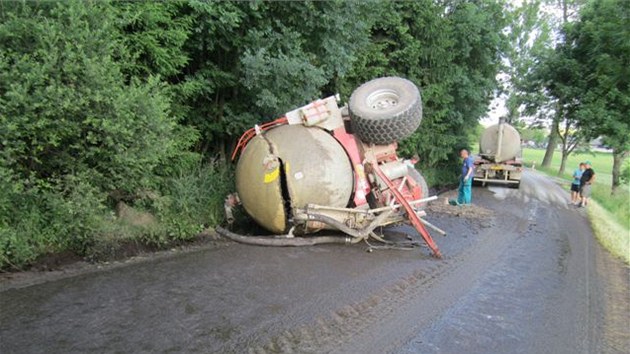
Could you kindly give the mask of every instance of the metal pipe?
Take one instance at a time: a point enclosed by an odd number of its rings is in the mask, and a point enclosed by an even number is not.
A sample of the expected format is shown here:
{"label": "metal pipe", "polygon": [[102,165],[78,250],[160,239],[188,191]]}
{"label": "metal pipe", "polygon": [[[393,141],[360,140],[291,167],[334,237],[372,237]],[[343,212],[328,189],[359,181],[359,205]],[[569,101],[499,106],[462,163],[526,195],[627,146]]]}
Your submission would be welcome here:
{"label": "metal pipe", "polygon": [[306,209],[309,210],[309,209],[316,210],[325,210],[338,211],[352,213],[363,214],[367,214],[371,212],[371,210],[367,209],[359,209],[345,208],[335,207],[323,206],[315,204],[308,204]]}
{"label": "metal pipe", "polygon": [[351,236],[359,238],[363,237],[358,230],[351,229],[346,225],[344,223],[340,222],[333,218],[324,215],[318,214],[309,214],[307,221],[318,221],[329,225]]}
{"label": "metal pipe", "polygon": [[[438,197],[437,196],[433,196],[409,202],[409,204],[413,206],[419,204],[431,201],[438,199]],[[397,205],[383,207],[369,210],[369,212],[374,212],[374,213],[383,211],[391,209],[396,209],[400,207],[401,205],[399,204],[395,204]]]}
{"label": "metal pipe", "polygon": [[229,231],[221,227],[217,227],[215,230],[220,235],[239,243],[263,246],[288,247],[292,247],[311,246],[321,244],[349,244],[354,243],[352,238],[348,237],[330,236],[304,237],[296,237],[290,238],[286,237],[258,236],[246,236],[237,234]]}
{"label": "metal pipe", "polygon": [[402,182],[401,183],[398,188],[398,191],[402,191],[402,189],[404,186],[407,180],[407,176],[406,174],[403,178]]}
{"label": "metal pipe", "polygon": [[421,218],[420,217],[420,221],[425,225],[429,227],[437,232],[443,236],[446,236],[447,234],[447,233],[433,224]]}
{"label": "metal pipe", "polygon": [[505,124],[505,123],[504,119],[500,119],[498,129],[497,147],[496,151],[495,160],[497,162],[501,162],[498,160],[500,160],[502,149],[503,132]]}
{"label": "metal pipe", "polygon": [[[306,209],[319,210],[326,210],[347,212],[352,213],[363,214],[378,213],[383,211],[396,209],[402,206],[399,204],[372,209],[360,209],[344,208],[324,206],[319,205],[315,204],[308,204]],[[433,196],[409,202],[411,206],[435,200],[439,199],[437,196]]]}
{"label": "metal pipe", "polygon": [[353,229],[349,227],[343,223],[331,217],[325,215],[317,214],[309,214],[307,219],[325,223],[341,231],[358,239],[358,240],[365,239],[376,227],[381,226],[386,219],[392,214],[392,209],[384,212],[379,215],[367,226],[362,229],[358,230]]}

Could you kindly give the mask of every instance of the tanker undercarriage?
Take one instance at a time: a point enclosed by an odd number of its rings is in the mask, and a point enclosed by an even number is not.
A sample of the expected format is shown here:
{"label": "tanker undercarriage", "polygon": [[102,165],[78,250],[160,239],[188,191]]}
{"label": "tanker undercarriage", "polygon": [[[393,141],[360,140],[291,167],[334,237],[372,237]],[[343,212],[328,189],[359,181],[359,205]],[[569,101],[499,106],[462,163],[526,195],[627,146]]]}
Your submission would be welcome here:
{"label": "tanker undercarriage", "polygon": [[[260,225],[278,236],[242,236],[219,227],[217,231],[222,235],[237,241],[252,244],[278,246],[300,246],[327,243],[352,243],[367,242],[370,251],[375,248],[409,248],[421,245],[417,242],[393,242],[385,239],[382,233],[383,227],[406,222],[411,224],[419,233],[434,256],[442,257],[426,226],[445,236],[445,232],[423,219],[425,205],[438,197],[429,197],[425,180],[414,167],[415,162],[399,158],[396,153],[397,145],[396,141],[413,133],[420,123],[422,111],[419,90],[410,82],[400,78],[382,78],[368,82],[357,89],[350,98],[349,107],[338,107],[338,95],[318,100],[288,113],[282,118],[252,128],[241,137],[233,156],[240,155],[236,170],[237,193],[226,198],[226,212],[229,226],[233,221],[232,208],[238,204]],[[326,231],[344,232],[345,236],[317,236]],[[381,242],[379,246],[370,245],[369,240]]]}

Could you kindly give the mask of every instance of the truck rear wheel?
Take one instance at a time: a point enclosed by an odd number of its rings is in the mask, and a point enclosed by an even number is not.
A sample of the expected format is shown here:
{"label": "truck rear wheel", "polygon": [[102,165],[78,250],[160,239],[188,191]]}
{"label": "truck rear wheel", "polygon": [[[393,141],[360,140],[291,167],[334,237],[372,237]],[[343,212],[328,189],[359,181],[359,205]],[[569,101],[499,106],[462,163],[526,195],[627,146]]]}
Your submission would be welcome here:
{"label": "truck rear wheel", "polygon": [[385,77],[372,80],[358,87],[352,94],[349,101],[349,110],[351,118],[352,129],[363,142],[385,145],[409,137],[418,127],[422,118],[422,106],[420,93],[415,84],[408,80],[397,77]]}

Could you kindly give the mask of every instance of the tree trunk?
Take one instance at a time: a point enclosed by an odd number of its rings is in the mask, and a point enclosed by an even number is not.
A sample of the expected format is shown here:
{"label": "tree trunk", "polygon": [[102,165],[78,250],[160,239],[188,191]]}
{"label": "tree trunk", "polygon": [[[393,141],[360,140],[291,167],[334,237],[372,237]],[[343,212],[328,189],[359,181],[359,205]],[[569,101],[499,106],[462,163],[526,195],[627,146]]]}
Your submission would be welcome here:
{"label": "tree trunk", "polygon": [[221,139],[219,142],[217,147],[218,151],[218,157],[220,162],[224,164],[227,164],[228,160],[226,150],[226,144],[225,140]]}
{"label": "tree trunk", "polygon": [[562,176],[564,174],[566,165],[566,162],[570,152],[565,150],[563,150],[562,153],[561,163],[560,168],[558,172],[558,176]]}
{"label": "tree trunk", "polygon": [[613,149],[613,160],[612,181],[611,194],[615,194],[618,188],[621,184],[620,177],[620,170],[623,163],[625,159],[628,155],[628,151],[620,151],[617,149]]}
{"label": "tree trunk", "polygon": [[565,118],[565,123],[564,132],[562,133],[559,132],[559,129],[557,129],[558,135],[560,138],[562,143],[561,158],[561,163],[560,167],[558,171],[558,176],[562,176],[564,174],[566,166],[566,162],[569,156],[577,144],[577,138],[573,138],[576,140],[574,142],[570,142],[572,138],[570,134],[571,125],[571,121]]}
{"label": "tree trunk", "polygon": [[562,0],[562,2],[563,24],[569,23],[568,22],[568,1],[566,0]]}
{"label": "tree trunk", "polygon": [[543,159],[542,166],[543,167],[550,167],[553,156],[557,142],[558,135],[555,124],[553,124],[548,139],[548,143],[546,151]]}
{"label": "tree trunk", "polygon": [[[543,159],[542,166],[549,168],[551,164],[559,136],[558,126],[559,122],[559,117],[557,112],[553,119],[551,127],[551,131],[548,138],[548,143],[546,151]],[[568,7],[567,0],[562,0],[563,19],[563,23],[567,24],[568,20]],[[564,155],[563,158],[567,158]]]}

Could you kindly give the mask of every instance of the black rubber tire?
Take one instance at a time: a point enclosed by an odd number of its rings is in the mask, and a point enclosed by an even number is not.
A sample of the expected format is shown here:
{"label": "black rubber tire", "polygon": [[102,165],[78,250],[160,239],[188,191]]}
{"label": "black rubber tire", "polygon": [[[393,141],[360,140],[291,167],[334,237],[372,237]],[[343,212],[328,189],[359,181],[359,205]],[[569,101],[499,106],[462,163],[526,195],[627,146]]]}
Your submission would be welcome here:
{"label": "black rubber tire", "polygon": [[352,94],[349,101],[349,109],[353,131],[363,142],[384,145],[403,139],[411,135],[418,127],[422,118],[422,104],[419,90],[415,84],[408,80],[398,77],[385,77],[372,80],[358,87]]}
{"label": "black rubber tire", "polygon": [[510,188],[516,189],[520,189],[520,185],[521,183],[520,181],[517,183],[508,185],[510,186]]}
{"label": "black rubber tire", "polygon": [[[429,189],[425,179],[419,171],[412,167],[408,167],[408,175],[415,180],[414,181],[420,185],[422,192],[422,199],[429,197]],[[419,210],[424,210],[429,202],[425,202],[419,204],[414,207]]]}

